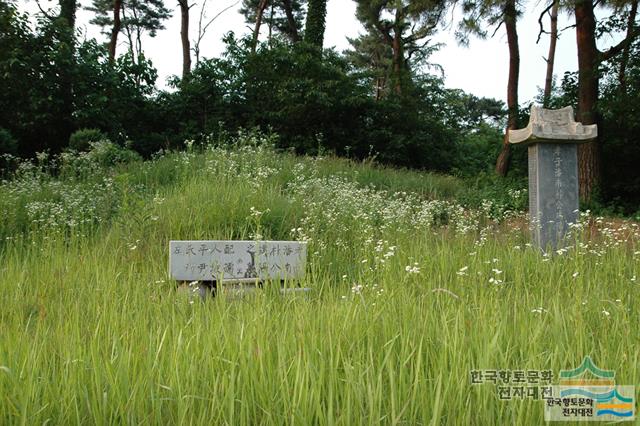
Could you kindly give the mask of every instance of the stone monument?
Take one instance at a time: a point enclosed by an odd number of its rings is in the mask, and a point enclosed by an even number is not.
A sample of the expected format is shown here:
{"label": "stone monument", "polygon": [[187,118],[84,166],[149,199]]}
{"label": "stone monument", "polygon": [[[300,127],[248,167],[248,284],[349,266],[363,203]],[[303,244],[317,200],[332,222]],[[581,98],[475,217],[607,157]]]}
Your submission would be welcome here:
{"label": "stone monument", "polygon": [[597,125],[583,125],[575,121],[572,106],[556,110],[545,109],[534,105],[531,109],[530,121],[525,129],[509,130],[509,143],[528,145],[529,202],[532,237],[534,243],[543,250],[556,250],[562,246],[570,224],[578,222],[579,214],[577,144],[587,142],[597,137]]}
{"label": "stone monument", "polygon": [[[306,242],[286,241],[169,241],[169,264],[170,276],[180,284],[179,289],[188,290],[192,295],[196,294],[204,299],[209,294],[217,295],[220,291],[233,298],[251,293],[268,281],[283,283],[302,280],[305,276],[307,249]],[[309,289],[291,286],[279,289],[281,293],[286,294],[309,291]]]}
{"label": "stone monument", "polygon": [[170,241],[169,265],[171,278],[180,281],[216,281],[232,283],[253,283],[257,281],[273,280],[298,279],[304,278],[307,243],[290,241]]}

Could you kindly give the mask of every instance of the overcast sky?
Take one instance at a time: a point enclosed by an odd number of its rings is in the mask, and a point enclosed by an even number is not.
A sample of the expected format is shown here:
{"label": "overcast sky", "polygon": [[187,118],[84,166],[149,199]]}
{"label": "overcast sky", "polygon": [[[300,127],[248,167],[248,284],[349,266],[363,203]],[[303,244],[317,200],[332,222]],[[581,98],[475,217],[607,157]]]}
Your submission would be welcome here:
{"label": "overcast sky", "polygon": [[[430,62],[440,64],[444,69],[447,87],[458,88],[475,95],[506,100],[506,88],[508,72],[508,49],[504,27],[500,28],[493,38],[486,40],[472,39],[468,48],[458,46],[453,36],[453,28],[444,29],[434,38],[434,42],[444,43],[443,48],[431,57]],[[521,65],[519,92],[520,103],[533,99],[544,84],[546,62],[542,59],[547,55],[549,38],[543,35],[540,43],[536,44],[539,27],[537,22],[541,7],[530,1],[530,7],[523,15],[518,24]],[[159,32],[155,38],[145,40],[143,45],[147,56],[152,60],[159,73],[158,86],[165,87],[167,77],[181,73],[180,15],[176,5],[170,0],[165,2],[168,7],[174,9],[173,16],[167,21],[165,30]],[[355,37],[364,30],[355,17],[355,2],[348,0],[328,0],[325,47],[335,47],[339,52],[349,47],[347,37]],[[221,37],[230,30],[240,35],[251,31],[238,12],[238,5],[223,14],[214,22],[201,46],[203,57],[217,57],[224,49]],[[557,48],[555,75],[560,79],[565,71],[575,71],[577,67],[575,31],[570,28],[561,34]],[[82,11],[78,15],[78,25],[86,30],[87,35],[106,41],[106,36],[100,34],[98,29],[88,24],[91,17],[90,12]],[[236,0],[207,0],[207,15],[212,17],[227,6],[233,4]],[[191,40],[196,37],[199,6],[198,2],[192,9]],[[32,13],[38,10],[34,0],[20,0],[19,4]],[[559,19],[559,29],[571,25],[571,17],[562,13]],[[611,44],[613,40],[604,40],[605,44]],[[89,4],[90,0],[84,0],[83,5]],[[122,45],[118,48],[122,50],[126,47]]]}

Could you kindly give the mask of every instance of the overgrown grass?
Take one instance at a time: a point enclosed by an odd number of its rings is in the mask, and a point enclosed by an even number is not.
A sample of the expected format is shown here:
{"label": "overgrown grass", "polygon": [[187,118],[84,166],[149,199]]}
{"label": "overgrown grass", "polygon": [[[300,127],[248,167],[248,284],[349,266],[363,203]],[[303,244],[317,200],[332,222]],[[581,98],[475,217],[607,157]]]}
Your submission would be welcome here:
{"label": "overgrown grass", "polygon": [[[531,400],[499,401],[493,384],[471,386],[471,369],[554,370],[573,368],[588,354],[602,367],[615,370],[618,384],[640,383],[639,283],[640,233],[638,223],[587,218],[576,231],[576,246],[547,257],[529,246],[524,214],[510,209],[517,199],[501,205],[489,200],[470,210],[456,201],[463,184],[449,177],[383,169],[331,158],[302,158],[274,153],[255,135],[242,135],[233,147],[164,155],[154,161],[98,170],[80,179],[53,178],[41,173],[24,174],[0,187],[3,215],[0,257],[0,424],[136,423],[149,424],[541,424],[544,402]],[[176,292],[167,272],[168,239],[247,239],[259,236],[266,239],[299,239],[309,241],[308,273],[303,285],[314,289],[310,295],[282,298],[269,290],[239,301],[220,298],[202,304]],[[55,222],[32,216],[29,205],[35,201],[62,207]]]}

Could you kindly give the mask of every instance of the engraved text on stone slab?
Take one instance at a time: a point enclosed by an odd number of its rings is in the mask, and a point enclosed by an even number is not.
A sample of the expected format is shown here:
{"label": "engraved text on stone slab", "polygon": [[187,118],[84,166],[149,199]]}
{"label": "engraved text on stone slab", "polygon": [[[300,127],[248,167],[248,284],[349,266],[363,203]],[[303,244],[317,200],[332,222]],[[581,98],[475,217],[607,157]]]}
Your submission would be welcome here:
{"label": "engraved text on stone slab", "polygon": [[258,280],[265,280],[298,279],[304,277],[306,257],[306,243],[300,242],[278,241],[170,241],[170,274],[173,279],[182,281],[254,282]]}
{"label": "engraved text on stone slab", "polygon": [[539,247],[546,249],[549,245],[554,250],[566,245],[562,242],[569,230],[571,224],[575,224],[579,219],[577,148],[575,144],[536,144],[529,147],[529,187],[530,211],[533,239]]}

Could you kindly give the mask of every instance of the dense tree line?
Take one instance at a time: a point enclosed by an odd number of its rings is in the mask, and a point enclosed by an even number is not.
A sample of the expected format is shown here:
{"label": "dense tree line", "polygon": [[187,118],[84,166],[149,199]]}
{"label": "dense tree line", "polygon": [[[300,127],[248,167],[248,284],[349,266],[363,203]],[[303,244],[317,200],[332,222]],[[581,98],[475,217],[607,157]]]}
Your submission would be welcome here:
{"label": "dense tree line", "polygon": [[[451,2],[435,0],[356,0],[358,17],[365,30],[344,53],[323,49],[327,0],[243,0],[240,11],[254,30],[246,36],[226,35],[226,52],[219,58],[201,59],[199,45],[214,19],[207,20],[203,1],[195,39],[189,37],[191,14],[197,4],[182,0],[177,3],[181,15],[182,73],[172,80],[173,90],[160,91],[155,87],[157,74],[142,45],[143,35],[161,31],[171,12],[161,0],[94,0],[88,8],[95,14],[92,23],[104,28],[106,43],[80,38],[75,28],[76,0],[59,0],[57,6],[30,17],[20,13],[13,2],[0,0],[0,83],[5,89],[0,95],[0,152],[28,156],[44,150],[57,152],[68,148],[70,136],[79,129],[97,129],[103,136],[148,156],[161,149],[181,147],[185,139],[198,139],[243,127],[257,127],[277,133],[280,147],[301,153],[332,152],[357,158],[372,156],[386,163],[469,175],[494,168],[501,175],[522,175],[524,171],[525,152],[511,152],[504,136],[507,129],[523,126],[528,105],[518,105],[519,47],[516,26],[524,5],[511,0],[488,2]],[[573,105],[583,123],[599,123],[602,137],[580,150],[581,192],[584,200],[614,201],[632,211],[640,202],[640,179],[632,166],[640,159],[635,128],[638,120],[634,113],[640,92],[638,50],[637,1],[625,1],[603,6],[613,12],[608,18],[596,20],[590,0],[563,3],[551,0],[540,15],[541,33],[551,34],[545,89],[538,100],[552,107]],[[459,42],[468,43],[471,35],[484,37],[505,27],[510,57],[507,105],[445,88],[436,65],[430,63],[430,54],[440,47],[430,42],[433,35],[445,24],[453,7],[462,8],[463,18],[458,29]],[[567,74],[556,88],[552,84],[558,8],[575,14],[579,68],[575,74]],[[606,51],[597,50],[597,39],[612,33],[622,34],[621,41]],[[551,32],[543,28],[545,13],[550,16]],[[127,49],[117,50],[121,39]]]}

